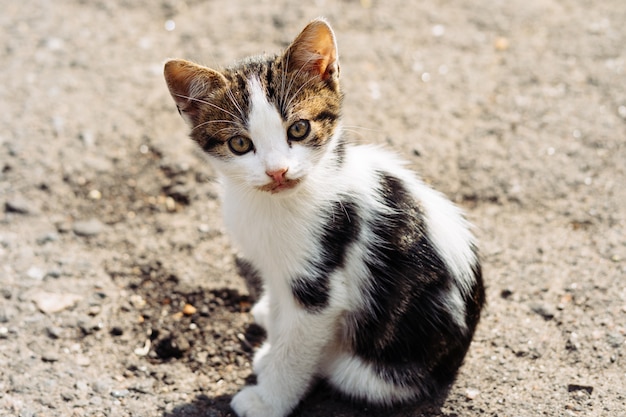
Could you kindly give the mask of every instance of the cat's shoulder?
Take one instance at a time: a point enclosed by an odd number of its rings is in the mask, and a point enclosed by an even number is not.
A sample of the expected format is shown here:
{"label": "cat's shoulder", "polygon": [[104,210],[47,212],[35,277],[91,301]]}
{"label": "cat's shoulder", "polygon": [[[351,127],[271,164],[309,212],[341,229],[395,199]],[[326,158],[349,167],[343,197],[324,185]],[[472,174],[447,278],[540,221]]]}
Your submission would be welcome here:
{"label": "cat's shoulder", "polygon": [[415,171],[409,168],[409,163],[397,153],[381,145],[365,144],[351,144],[346,146],[346,157],[345,172],[349,175],[356,177],[356,180],[362,182],[369,180],[378,182],[383,177],[393,177],[402,182],[409,184],[420,183],[419,177]]}
{"label": "cat's shoulder", "polygon": [[351,143],[346,145],[345,153],[348,164],[365,169],[385,170],[404,169],[407,165],[407,161],[395,152],[382,145],[372,144],[357,144]]}

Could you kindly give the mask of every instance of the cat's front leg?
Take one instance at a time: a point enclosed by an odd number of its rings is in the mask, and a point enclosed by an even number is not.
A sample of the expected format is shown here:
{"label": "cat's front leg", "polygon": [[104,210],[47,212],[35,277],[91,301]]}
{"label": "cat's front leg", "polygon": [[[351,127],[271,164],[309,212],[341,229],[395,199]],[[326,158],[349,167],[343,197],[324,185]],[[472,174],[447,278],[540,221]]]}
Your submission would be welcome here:
{"label": "cat's front leg", "polygon": [[331,310],[320,312],[310,312],[295,306],[289,311],[281,311],[273,324],[269,339],[260,350],[261,356],[256,356],[254,364],[258,385],[245,387],[232,399],[231,406],[240,417],[284,417],[292,411],[306,393],[315,378],[324,348],[331,342],[336,316]]}
{"label": "cat's front leg", "polygon": [[257,386],[249,386],[241,390],[233,399],[230,405],[239,417],[283,417],[283,414],[271,404],[266,401]]}
{"label": "cat's front leg", "polygon": [[256,323],[267,331],[269,326],[270,306],[269,294],[266,290],[261,297],[253,307],[251,310],[251,313]]}
{"label": "cat's front leg", "polygon": [[262,344],[262,346],[255,352],[253,360],[253,370],[256,375],[259,375],[264,372],[265,367],[266,368],[270,358],[269,353],[271,349],[271,346],[268,340]]}

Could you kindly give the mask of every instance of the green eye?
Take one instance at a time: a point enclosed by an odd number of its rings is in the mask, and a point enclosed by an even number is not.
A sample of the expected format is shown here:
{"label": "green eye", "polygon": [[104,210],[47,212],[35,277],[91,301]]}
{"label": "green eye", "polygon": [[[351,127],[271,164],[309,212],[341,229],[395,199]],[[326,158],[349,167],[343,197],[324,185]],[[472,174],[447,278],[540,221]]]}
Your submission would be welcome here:
{"label": "green eye", "polygon": [[249,138],[242,136],[234,136],[228,140],[228,145],[230,149],[233,153],[237,155],[241,155],[245,154],[253,149],[253,142]]}
{"label": "green eye", "polygon": [[310,131],[310,122],[307,120],[298,120],[289,127],[287,132],[289,140],[296,141],[304,139],[308,135]]}

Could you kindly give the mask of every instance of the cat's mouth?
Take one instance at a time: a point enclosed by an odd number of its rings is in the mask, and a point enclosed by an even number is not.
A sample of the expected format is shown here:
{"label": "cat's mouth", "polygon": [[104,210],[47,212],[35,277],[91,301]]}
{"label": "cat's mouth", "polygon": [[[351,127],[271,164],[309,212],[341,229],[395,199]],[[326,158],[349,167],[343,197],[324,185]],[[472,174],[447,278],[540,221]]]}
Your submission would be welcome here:
{"label": "cat's mouth", "polygon": [[267,192],[274,194],[282,192],[286,190],[292,189],[300,183],[300,179],[285,179],[284,181],[278,182],[274,181],[263,186],[259,187],[259,190]]}

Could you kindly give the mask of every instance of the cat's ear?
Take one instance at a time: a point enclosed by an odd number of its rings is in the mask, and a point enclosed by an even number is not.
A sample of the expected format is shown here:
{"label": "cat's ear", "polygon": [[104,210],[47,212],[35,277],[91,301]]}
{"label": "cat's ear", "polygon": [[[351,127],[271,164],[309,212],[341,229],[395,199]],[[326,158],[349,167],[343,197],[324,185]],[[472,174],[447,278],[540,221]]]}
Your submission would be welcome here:
{"label": "cat's ear", "polygon": [[324,80],[336,80],[339,75],[339,67],[337,47],[334,33],[329,24],[324,19],[316,19],[307,25],[288,48],[285,53],[284,57],[287,62],[288,71],[306,71],[313,75],[318,75]]}
{"label": "cat's ear", "polygon": [[185,60],[171,60],[165,63],[164,70],[164,75],[167,85],[181,115],[192,128],[196,125],[200,107],[204,104],[203,97],[210,95],[212,91],[226,86],[227,82],[223,75],[216,71]]}

